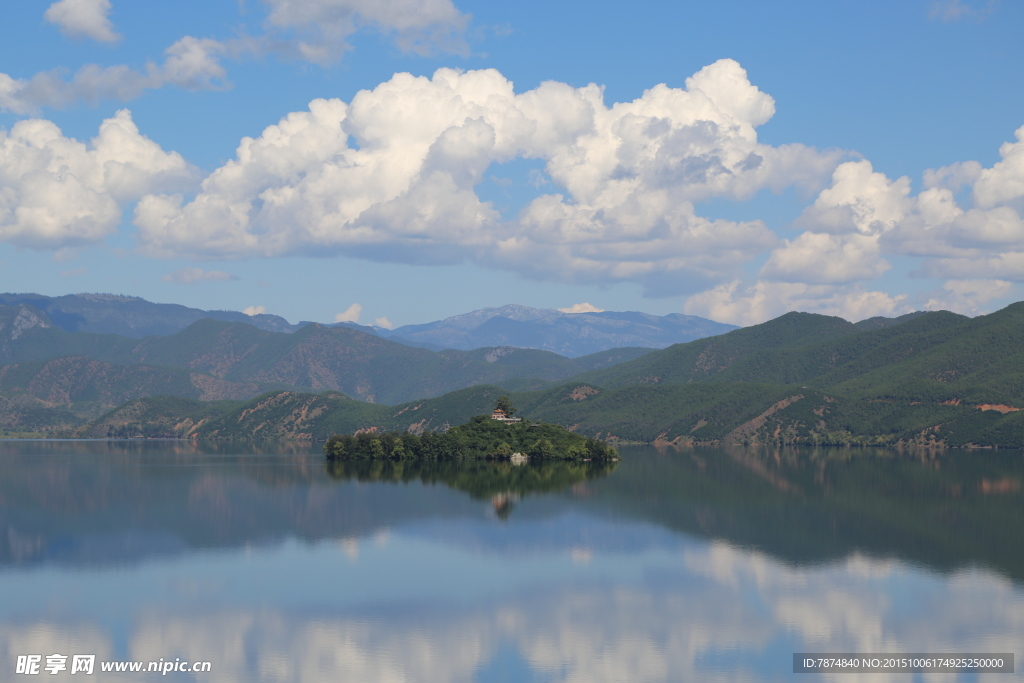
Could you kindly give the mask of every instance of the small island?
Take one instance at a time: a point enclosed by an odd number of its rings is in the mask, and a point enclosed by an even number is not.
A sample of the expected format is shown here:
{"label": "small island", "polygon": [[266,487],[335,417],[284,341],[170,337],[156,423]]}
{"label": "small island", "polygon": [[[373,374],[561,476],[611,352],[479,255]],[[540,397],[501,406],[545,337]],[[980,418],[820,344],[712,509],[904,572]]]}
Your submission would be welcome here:
{"label": "small island", "polygon": [[363,459],[388,460],[440,460],[473,459],[508,460],[515,464],[531,461],[560,460],[593,461],[610,461],[619,459],[615,448],[601,441],[585,437],[553,424],[537,423],[514,416],[516,411],[506,395],[497,400],[492,414],[473,417],[465,424],[450,428],[442,433],[426,433],[420,436],[406,432],[379,433],[366,431],[348,435],[335,434],[329,438],[324,447],[325,456],[330,460]]}

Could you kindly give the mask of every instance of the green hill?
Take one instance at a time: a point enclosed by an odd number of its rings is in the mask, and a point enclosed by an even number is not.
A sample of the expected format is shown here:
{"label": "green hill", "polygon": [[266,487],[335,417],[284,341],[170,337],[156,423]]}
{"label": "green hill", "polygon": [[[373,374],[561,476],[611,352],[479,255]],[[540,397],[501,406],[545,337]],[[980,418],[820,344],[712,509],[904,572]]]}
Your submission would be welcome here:
{"label": "green hill", "polygon": [[789,314],[760,325],[650,353],[641,358],[576,376],[572,379],[611,389],[637,384],[748,383],[807,386],[849,397],[890,399],[939,403],[1005,404],[1014,407],[1024,407],[1024,347],[1018,342],[1024,334],[1024,301],[994,313],[972,319],[944,311],[917,314],[862,330],[839,319],[809,314]]}
{"label": "green hill", "polygon": [[[372,386],[389,397],[405,395],[433,396],[390,406],[372,406],[335,393],[317,394],[292,391],[259,397],[178,432],[201,438],[327,437],[331,433],[371,428],[422,433],[441,430],[488,411],[496,397],[510,389],[525,417],[566,426],[586,436],[633,442],[720,443],[895,444],[1024,447],[1024,351],[1018,341],[1024,334],[1024,302],[991,314],[972,319],[946,312],[930,312],[858,326],[834,317],[793,313],[754,327],[661,350],[557,382],[523,376],[539,368],[552,376],[576,362],[539,351],[492,349],[435,353],[420,349],[396,350],[385,341],[360,339],[335,347],[338,337],[362,334],[351,330],[334,331],[313,326],[284,340],[272,333],[203,320],[185,332],[208,341],[183,350],[159,339],[144,340],[146,361],[162,363],[190,363],[226,382],[276,382],[300,386],[318,375],[345,387]],[[612,351],[592,362],[613,362]],[[91,427],[103,431],[104,417]]]}
{"label": "green hill", "polygon": [[653,351],[636,360],[624,362],[607,369],[593,371],[576,376],[580,381],[610,388],[641,384],[681,384],[708,380],[753,354],[773,349],[798,347],[824,339],[840,338],[861,332],[856,326],[840,318],[806,313],[789,313],[766,323],[740,329],[721,335],[683,344],[677,344],[662,350]]}

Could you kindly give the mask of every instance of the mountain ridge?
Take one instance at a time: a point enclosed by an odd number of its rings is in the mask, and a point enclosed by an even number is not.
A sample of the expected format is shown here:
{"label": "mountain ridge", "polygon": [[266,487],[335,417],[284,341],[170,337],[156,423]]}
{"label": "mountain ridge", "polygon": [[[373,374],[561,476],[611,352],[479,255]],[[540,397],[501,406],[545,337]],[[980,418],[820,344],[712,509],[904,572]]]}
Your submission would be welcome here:
{"label": "mountain ridge", "polygon": [[[464,350],[487,347],[511,346],[551,351],[572,358],[614,348],[631,347],[657,348],[731,330],[734,326],[682,314],[659,316],[638,312],[565,313],[552,309],[539,309],[510,303],[501,307],[480,309],[432,322],[389,329],[350,322],[319,323],[326,327],[353,329],[412,347],[438,351],[448,348]],[[154,303],[138,297],[117,294],[83,293],[53,297],[31,293],[0,293],[0,305],[14,306],[27,305],[45,315],[51,324],[67,332],[88,332],[142,339],[148,336],[170,336],[205,318],[228,322],[241,322],[269,332],[295,333],[312,323],[306,320],[293,324],[281,316],[264,313],[252,315],[237,311],[206,310],[170,303]]]}
{"label": "mountain ridge", "polygon": [[[974,319],[947,312],[933,312],[863,329],[840,318],[795,312],[760,325],[648,353],[607,368],[578,374],[552,387],[527,387],[525,392],[484,384],[394,406],[365,406],[341,394],[272,393],[254,402],[226,409],[186,435],[195,438],[285,438],[324,438],[330,432],[362,429],[437,430],[487,411],[500,393],[509,393],[525,417],[558,423],[588,436],[632,442],[684,445],[707,444],[907,445],[1024,448],[1024,350],[1018,342],[1024,332],[1023,302]],[[102,431],[102,419],[92,426]]]}
{"label": "mountain ridge", "polygon": [[620,312],[604,311],[584,313],[566,313],[551,309],[538,309],[516,304],[510,304],[500,307],[486,308],[428,323],[402,326],[390,331],[378,330],[384,336],[399,338],[406,342],[430,344],[463,350],[487,346],[517,346],[547,350],[572,358],[599,351],[622,347],[663,348],[672,344],[723,333],[737,327],[694,316],[675,314],[658,316],[632,311]]}

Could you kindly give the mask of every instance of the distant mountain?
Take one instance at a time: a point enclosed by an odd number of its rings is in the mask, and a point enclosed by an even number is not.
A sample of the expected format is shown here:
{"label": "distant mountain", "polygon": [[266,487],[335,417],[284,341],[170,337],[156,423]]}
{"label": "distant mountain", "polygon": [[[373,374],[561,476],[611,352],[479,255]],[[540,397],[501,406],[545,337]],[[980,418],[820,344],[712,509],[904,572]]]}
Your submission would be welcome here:
{"label": "distant mountain", "polygon": [[243,322],[271,332],[293,332],[308,323],[291,324],[280,316],[265,314],[249,316],[241,312],[197,309],[175,304],[153,303],[137,297],[108,294],[77,294],[53,297],[36,294],[23,294],[3,293],[0,297],[0,304],[13,305],[26,304],[46,314],[55,326],[69,332],[89,332],[101,334],[115,334],[138,339],[150,335],[169,335],[180,331],[200,319],[207,318],[229,322]]}
{"label": "distant mountain", "polygon": [[[399,344],[435,351],[447,349],[465,350],[506,346],[546,350],[571,358],[622,347],[663,348],[670,345],[726,332],[736,327],[693,316],[674,314],[660,317],[636,312],[612,312],[565,314],[558,311],[510,305],[497,308],[488,308],[430,323],[404,326],[393,330],[347,322],[326,324],[325,327],[353,329],[371,335],[379,335]],[[293,333],[308,325],[309,321],[292,324],[282,317],[268,314],[248,315],[239,311],[205,310],[174,304],[153,303],[138,297],[109,294],[73,294],[55,297],[29,293],[2,293],[0,305],[16,306],[27,305],[45,314],[49,323],[67,332],[88,332],[140,339],[150,335],[166,336],[178,333],[199,320],[207,318],[225,322],[241,322],[268,332]]]}
{"label": "distant mountain", "polygon": [[532,308],[518,305],[508,305],[497,308],[487,308],[425,324],[403,326],[390,331],[378,330],[380,334],[407,343],[466,350],[482,347],[507,346],[542,349],[572,358],[619,347],[664,348],[673,344],[725,333],[737,327],[697,317],[679,314],[657,316],[636,312],[565,313],[556,310]]}

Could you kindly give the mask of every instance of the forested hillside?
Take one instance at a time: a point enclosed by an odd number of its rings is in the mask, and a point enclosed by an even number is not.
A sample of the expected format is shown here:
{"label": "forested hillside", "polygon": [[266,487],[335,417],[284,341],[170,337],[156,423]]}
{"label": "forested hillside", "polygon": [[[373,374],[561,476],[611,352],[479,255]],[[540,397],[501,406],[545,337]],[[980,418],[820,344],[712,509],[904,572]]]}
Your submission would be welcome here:
{"label": "forested hillside", "polygon": [[[946,312],[925,313],[896,319],[874,319],[862,326],[828,316],[792,313],[764,324],[657,351],[601,369],[600,364],[631,356],[630,350],[571,361],[545,352],[502,349],[436,353],[402,346],[399,352],[378,337],[347,344],[343,353],[329,346],[344,335],[360,335],[355,331],[312,327],[286,337],[298,343],[285,343],[281,335],[205,320],[182,333],[183,344],[156,338],[132,346],[133,357],[153,363],[190,365],[227,384],[208,389],[223,399],[240,386],[309,385],[323,377],[345,378],[346,387],[369,381],[388,397],[419,391],[421,398],[394,406],[368,404],[358,392],[277,391],[243,402],[206,403],[191,399],[170,405],[162,398],[138,398],[77,432],[97,436],[163,435],[196,438],[326,438],[329,434],[363,429],[425,431],[445,429],[488,411],[497,396],[510,390],[524,417],[560,424],[587,436],[631,442],[718,443],[897,444],[1020,447],[1024,444],[1024,310],[1024,303],[972,319]],[[582,365],[597,367],[551,386],[549,380],[527,379],[530,371],[552,377]],[[194,386],[193,376],[162,376],[154,370],[152,382]],[[68,425],[67,416],[55,405],[54,424]],[[443,394],[445,386],[474,385]],[[35,365],[18,371],[28,377]],[[311,364],[310,357],[329,359]]]}

